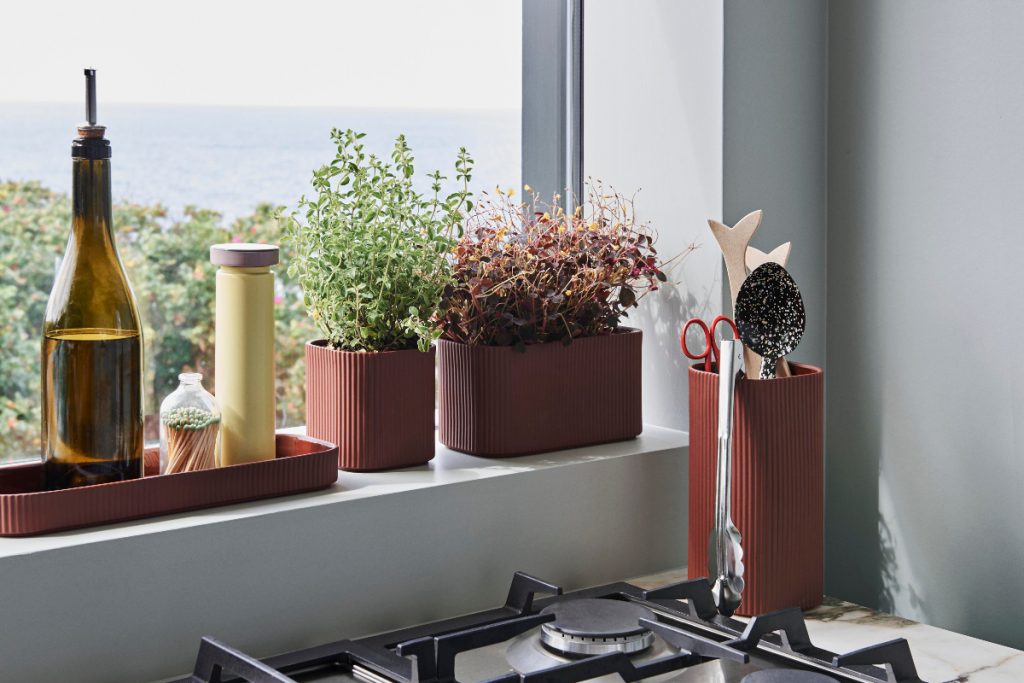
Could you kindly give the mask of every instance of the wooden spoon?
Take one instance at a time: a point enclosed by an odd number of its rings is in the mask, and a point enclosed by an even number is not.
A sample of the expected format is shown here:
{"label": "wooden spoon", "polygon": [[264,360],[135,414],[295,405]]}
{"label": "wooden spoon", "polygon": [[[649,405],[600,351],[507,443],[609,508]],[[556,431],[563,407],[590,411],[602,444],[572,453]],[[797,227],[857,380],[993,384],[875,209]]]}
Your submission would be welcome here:
{"label": "wooden spoon", "polygon": [[766,253],[752,246],[748,247],[746,254],[745,263],[748,272],[752,272],[765,263],[772,262],[785,267],[791,251],[792,242],[787,242]]}
{"label": "wooden spoon", "polygon": [[730,286],[731,300],[734,305],[740,288],[747,276],[745,260],[749,242],[761,223],[763,211],[757,210],[746,215],[731,228],[717,221],[709,219],[708,223],[714,236],[718,243],[723,254]]}

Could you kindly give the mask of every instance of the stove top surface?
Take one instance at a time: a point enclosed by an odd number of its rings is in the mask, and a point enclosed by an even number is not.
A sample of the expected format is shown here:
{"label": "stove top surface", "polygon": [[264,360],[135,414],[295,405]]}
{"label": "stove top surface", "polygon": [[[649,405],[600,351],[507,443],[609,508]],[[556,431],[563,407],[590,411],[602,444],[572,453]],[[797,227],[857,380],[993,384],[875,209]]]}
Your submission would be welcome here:
{"label": "stove top surface", "polygon": [[[740,664],[732,662],[713,661],[695,665],[674,673],[652,677],[644,680],[653,683],[730,683],[734,681],[740,683],[832,683],[840,679],[808,671],[776,668],[764,669],[757,663]],[[305,673],[293,674],[292,680],[303,683],[380,683],[388,679],[353,675],[342,666],[338,665]],[[499,671],[500,667],[488,666],[480,668],[469,662],[461,662],[456,667],[456,681],[474,681],[489,680],[497,673],[507,673],[508,669],[503,672]],[[620,683],[624,680],[618,675],[605,675],[586,680]]]}
{"label": "stove top surface", "polygon": [[744,676],[741,683],[826,683],[836,680],[828,676],[820,673],[785,669],[773,669],[758,671]]}
{"label": "stove top surface", "polygon": [[[505,606],[487,611],[356,640],[344,640],[259,661],[212,639],[203,638],[193,676],[178,682],[247,681],[254,683],[320,682],[409,683],[576,683],[580,681],[636,681],[692,683],[822,683],[850,681],[865,683],[920,683],[906,640],[899,639],[840,655],[813,646],[798,608],[757,616],[746,622],[718,614],[707,579],[698,579],[647,591],[623,582],[563,595],[560,587],[522,573],[516,573]],[[554,594],[535,602],[536,593]]]}

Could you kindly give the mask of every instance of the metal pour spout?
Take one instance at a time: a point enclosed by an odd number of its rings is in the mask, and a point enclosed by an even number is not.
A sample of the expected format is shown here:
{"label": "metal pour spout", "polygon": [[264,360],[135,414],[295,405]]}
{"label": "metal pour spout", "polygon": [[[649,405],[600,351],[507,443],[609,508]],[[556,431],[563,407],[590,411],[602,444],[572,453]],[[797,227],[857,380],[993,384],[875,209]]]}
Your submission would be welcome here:
{"label": "metal pour spout", "polygon": [[86,120],[77,126],[78,137],[72,142],[72,158],[78,159],[99,160],[111,158],[111,150],[109,141],[105,137],[106,126],[97,124],[96,70],[87,67],[84,71],[85,79],[85,106]]}
{"label": "metal pour spout", "polygon": [[86,80],[86,120],[89,126],[95,126],[97,121],[96,106],[96,69],[85,68],[84,73]]}
{"label": "metal pour spout", "polygon": [[105,126],[97,124],[96,70],[91,68],[84,69],[86,93],[85,104],[86,121],[78,125],[77,130],[80,139],[103,139],[105,134]]}

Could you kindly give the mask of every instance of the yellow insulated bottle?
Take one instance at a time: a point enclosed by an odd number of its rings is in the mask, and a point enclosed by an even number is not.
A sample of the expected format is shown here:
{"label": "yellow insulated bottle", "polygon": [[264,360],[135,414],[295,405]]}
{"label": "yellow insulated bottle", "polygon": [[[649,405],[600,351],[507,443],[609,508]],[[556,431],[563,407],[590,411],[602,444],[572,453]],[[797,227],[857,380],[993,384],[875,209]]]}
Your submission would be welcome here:
{"label": "yellow insulated bottle", "polygon": [[211,261],[219,267],[216,277],[215,366],[215,394],[221,408],[221,465],[233,465],[275,458],[275,423],[276,419],[274,345],[274,276],[270,268],[279,262],[278,246],[258,244],[230,243],[211,246]]}

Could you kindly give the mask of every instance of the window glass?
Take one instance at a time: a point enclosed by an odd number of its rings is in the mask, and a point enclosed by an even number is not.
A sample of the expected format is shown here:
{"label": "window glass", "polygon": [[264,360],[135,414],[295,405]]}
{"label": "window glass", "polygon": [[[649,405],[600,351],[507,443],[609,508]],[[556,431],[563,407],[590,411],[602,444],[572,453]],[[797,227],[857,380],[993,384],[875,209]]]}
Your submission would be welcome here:
{"label": "window glass", "polygon": [[[76,3],[55,0],[5,6],[5,38],[0,43],[0,129],[5,137],[0,159],[0,305],[7,314],[0,317],[0,461],[38,454],[39,340],[45,305],[69,230],[70,142],[84,116],[82,67],[98,69],[99,118],[113,147],[112,172],[118,246],[138,298],[145,329],[147,439],[156,439],[156,410],[182,370],[198,370],[213,379],[213,268],[208,262],[208,244],[218,241],[277,241],[276,207],[292,207],[308,188],[312,170],[332,159],[331,127],[364,131],[370,151],[387,154],[396,135],[404,132],[415,154],[422,189],[428,189],[427,173],[437,168],[450,173],[458,148],[465,145],[476,160],[473,190],[520,185],[521,4],[504,0],[219,2],[184,0],[173,4],[129,2]],[[280,268],[277,319],[279,427],[304,423],[303,343],[318,336],[301,305],[301,295]]]}

